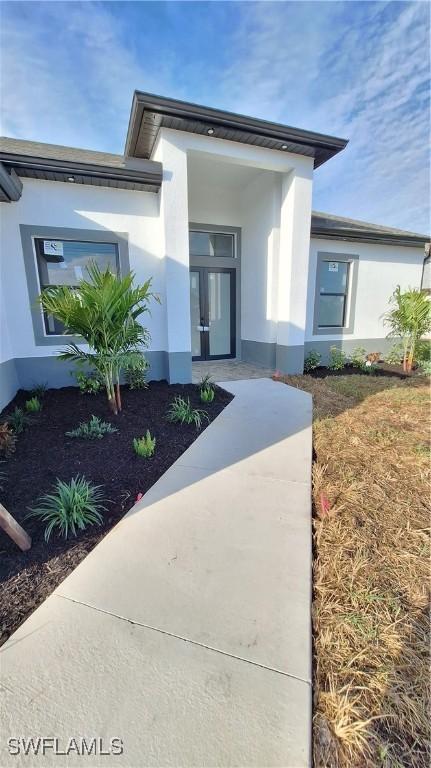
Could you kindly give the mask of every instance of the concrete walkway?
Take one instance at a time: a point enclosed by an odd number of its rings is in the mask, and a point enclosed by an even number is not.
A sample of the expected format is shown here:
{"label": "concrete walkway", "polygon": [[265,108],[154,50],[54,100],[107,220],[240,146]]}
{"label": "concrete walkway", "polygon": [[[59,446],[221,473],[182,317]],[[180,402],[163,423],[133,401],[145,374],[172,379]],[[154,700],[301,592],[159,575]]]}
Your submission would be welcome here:
{"label": "concrete walkway", "polygon": [[[129,513],[7,642],[1,656],[3,712],[1,766],[103,765],[139,768],[149,766],[273,767],[296,768],[310,765],[311,705],[311,531],[310,508],[311,442],[311,396],[266,378],[224,384],[236,397]],[[8,737],[54,736],[64,752],[71,738],[102,738],[106,752],[111,738],[123,739],[124,752],[121,756],[55,757],[50,749],[40,758],[8,755]]]}

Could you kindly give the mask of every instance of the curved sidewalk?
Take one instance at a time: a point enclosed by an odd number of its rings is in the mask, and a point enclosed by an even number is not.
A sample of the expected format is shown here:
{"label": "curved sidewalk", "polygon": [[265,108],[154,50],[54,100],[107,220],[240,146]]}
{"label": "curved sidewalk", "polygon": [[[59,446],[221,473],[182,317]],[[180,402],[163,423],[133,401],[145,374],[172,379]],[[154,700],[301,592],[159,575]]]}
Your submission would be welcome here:
{"label": "curved sidewalk", "polygon": [[[267,378],[220,383],[236,397],[127,515],[6,643],[1,652],[2,698],[2,739],[0,766],[99,765],[132,767],[157,766],[269,767],[298,768],[311,765],[311,438],[312,404],[310,395]],[[123,740],[123,755],[55,757],[52,749],[39,757],[8,754],[8,737],[57,737],[63,751],[71,738],[102,738],[105,750],[111,737]]]}

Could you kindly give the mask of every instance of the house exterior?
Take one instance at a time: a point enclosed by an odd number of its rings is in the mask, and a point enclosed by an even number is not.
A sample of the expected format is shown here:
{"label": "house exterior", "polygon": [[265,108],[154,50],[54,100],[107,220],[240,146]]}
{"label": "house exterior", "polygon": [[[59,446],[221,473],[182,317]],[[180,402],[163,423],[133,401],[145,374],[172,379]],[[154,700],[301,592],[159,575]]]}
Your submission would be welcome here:
{"label": "house exterior", "polygon": [[85,266],[91,258],[122,273],[132,269],[138,282],[153,277],[152,289],[161,297],[146,320],[152,338],[147,354],[151,378],[179,382],[191,382],[192,360],[235,358],[257,363],[289,373],[301,373],[306,352],[314,348],[325,356],[333,343],[348,351],[359,345],[385,353],[388,344],[381,318],[396,284],[404,288],[421,285],[426,236],[311,212],[313,173],[347,145],[346,140],[138,92],[134,94],[124,156],[4,138],[0,145],[1,254],[0,259],[0,407],[4,406],[20,387],[29,388],[38,381],[61,387],[73,383],[66,365],[55,358],[66,338],[51,317],[44,317],[35,300],[44,286],[62,283],[73,286],[85,272]]}

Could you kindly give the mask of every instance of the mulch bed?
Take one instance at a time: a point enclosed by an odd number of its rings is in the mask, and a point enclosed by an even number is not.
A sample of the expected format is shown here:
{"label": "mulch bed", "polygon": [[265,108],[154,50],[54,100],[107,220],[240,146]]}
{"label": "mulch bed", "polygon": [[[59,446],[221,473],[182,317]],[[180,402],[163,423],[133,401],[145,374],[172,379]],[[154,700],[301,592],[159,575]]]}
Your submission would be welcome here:
{"label": "mulch bed", "polygon": [[[365,373],[365,375],[371,375],[391,377],[395,377],[403,379],[409,378],[418,375],[418,371],[413,370],[411,373],[406,373],[403,369],[402,365],[396,365],[380,361],[371,374]],[[351,365],[348,365],[339,370],[332,370],[326,367],[319,367],[307,373],[314,378],[325,378],[329,376],[336,376],[357,375],[363,372],[359,368]]]}
{"label": "mulch bed", "polygon": [[[139,492],[144,494],[200,434],[194,426],[173,424],[166,420],[166,412],[175,395],[189,397],[193,406],[204,409],[212,422],[233,397],[218,387],[213,404],[201,404],[197,385],[169,385],[165,382],[151,382],[147,390],[132,390],[122,387],[123,411],[118,417],[111,414],[104,394],[83,395],[74,387],[47,390],[43,398],[43,411],[33,416],[25,431],[19,436],[15,451],[0,467],[6,476],[1,493],[2,503],[32,537],[32,548],[23,554],[6,534],[0,530],[0,645],[4,642],[48,595],[53,591],[133,505]],[[108,500],[103,526],[89,528],[77,537],[65,541],[53,535],[47,544],[44,540],[44,525],[35,519],[24,520],[29,507],[35,504],[39,496],[50,491],[56,479],[69,480],[79,473],[102,487]],[[88,421],[93,414],[116,426],[119,431],[96,440],[70,439],[64,433],[76,427],[81,421]],[[156,439],[156,453],[150,460],[135,456],[132,446],[132,438],[142,436],[148,428]],[[23,407],[30,393],[20,391],[2,414],[1,421],[17,406]]]}

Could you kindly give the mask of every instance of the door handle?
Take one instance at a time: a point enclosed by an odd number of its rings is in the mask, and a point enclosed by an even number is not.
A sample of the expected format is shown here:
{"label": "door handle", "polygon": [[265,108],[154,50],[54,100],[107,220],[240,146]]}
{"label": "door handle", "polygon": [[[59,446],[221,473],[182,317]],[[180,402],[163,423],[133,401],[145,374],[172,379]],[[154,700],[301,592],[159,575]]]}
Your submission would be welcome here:
{"label": "door handle", "polygon": [[210,327],[208,326],[203,326],[203,331],[209,331],[210,329]]}
{"label": "door handle", "polygon": [[205,330],[205,326],[201,325],[199,325],[198,324],[197,329],[199,332],[203,332]]}

